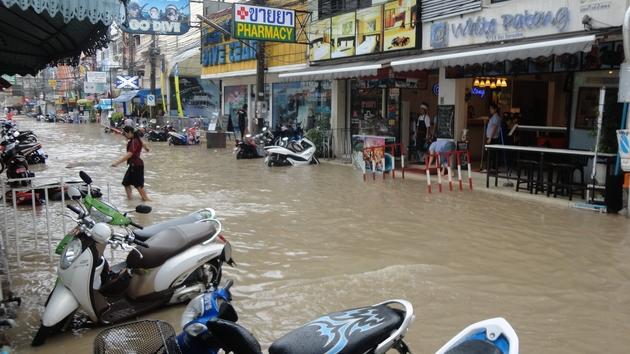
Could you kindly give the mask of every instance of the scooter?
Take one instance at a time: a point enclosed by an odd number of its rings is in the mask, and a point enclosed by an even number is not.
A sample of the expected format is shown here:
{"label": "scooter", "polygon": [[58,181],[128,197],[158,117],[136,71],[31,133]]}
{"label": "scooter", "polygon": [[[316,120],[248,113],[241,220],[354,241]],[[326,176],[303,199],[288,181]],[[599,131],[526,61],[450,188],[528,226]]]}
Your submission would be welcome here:
{"label": "scooter", "polygon": [[282,140],[287,144],[286,147],[278,146],[274,146],[264,147],[267,152],[267,156],[265,159],[265,164],[270,167],[275,166],[293,166],[315,164],[319,164],[319,161],[315,155],[316,151],[316,147],[307,137],[295,142],[289,141],[286,137]]}
{"label": "scooter", "polygon": [[[29,166],[27,161],[16,149],[16,143],[12,143],[2,142],[0,145],[0,175],[6,168],[6,174],[8,179],[21,179],[33,177],[36,175],[29,171]],[[30,185],[30,180],[23,180],[21,181],[15,181],[9,182],[11,187],[24,187]]]}
{"label": "scooter", "polygon": [[[85,192],[79,189],[82,196],[81,202],[90,212],[92,219],[98,222],[104,222],[110,225],[125,227],[136,227],[132,231],[135,238],[142,241],[146,241],[151,237],[171,227],[181,225],[194,223],[202,221],[209,221],[216,218],[216,214],[214,210],[210,208],[205,208],[184,216],[172,219],[146,227],[136,224],[132,219],[128,217],[128,213],[124,213],[120,211],[113,205],[101,199],[101,191],[93,186],[91,177],[81,170],[79,176],[87,188]],[[80,225],[78,225],[64,236],[56,248],[55,253],[61,255],[66,246],[80,231]]]}
{"label": "scooter", "polygon": [[182,133],[178,133],[173,131],[169,131],[168,133],[169,137],[168,139],[169,145],[188,145],[188,138],[186,134],[186,129],[182,130]]}
{"label": "scooter", "polygon": [[[414,319],[413,306],[407,300],[391,300],[375,305],[332,313],[314,320],[276,340],[269,349],[270,354],[376,353],[381,354],[394,349],[401,354],[410,354],[410,350],[403,339]],[[151,340],[151,346],[157,348],[175,348],[168,353],[218,353],[222,350],[227,353],[232,352],[238,354],[262,354],[261,346],[253,334],[237,323],[238,316],[231,304],[230,288],[232,284],[229,280],[226,286],[215,291],[206,293],[196,298],[189,303],[182,317],[183,332],[178,336],[175,345],[175,332],[171,329],[164,332],[173,334],[169,337]],[[147,340],[134,342],[136,337],[145,339],[148,335],[142,334],[137,322],[104,330],[95,339],[95,353],[107,353],[109,348],[124,348],[124,352],[135,352],[140,348],[146,349]],[[152,322],[161,327],[170,326],[163,322]],[[142,321],[143,327],[147,329],[147,321]],[[126,342],[116,340],[120,338]]]}
{"label": "scooter", "polygon": [[[260,345],[251,332],[237,324],[238,316],[232,305],[230,289],[232,282],[228,281],[225,287],[201,295],[190,301],[181,318],[182,333],[176,335],[174,329],[166,322],[149,320],[134,322],[105,330],[98,334],[94,343],[95,353],[101,354],[110,353],[110,348],[122,352],[137,352],[140,347],[147,352],[186,353],[191,354],[216,354],[221,350],[238,354],[262,354]],[[391,300],[376,305],[333,313],[314,320],[276,340],[269,349],[269,354],[381,354],[393,349],[402,354],[412,354],[404,338],[415,317],[412,306],[407,300]],[[511,325],[504,318],[495,318],[470,325],[439,349],[435,354],[519,354],[519,339]]]}
{"label": "scooter", "polygon": [[[231,245],[220,235],[221,225],[217,220],[205,221],[168,228],[144,242],[139,240],[128,229],[121,233],[114,232],[107,223],[96,223],[91,217],[89,210],[78,202],[78,207],[69,203],[67,207],[78,216],[74,220],[80,226],[78,235],[66,245],[59,262],[58,279],[45,305],[41,325],[32,342],[33,347],[42,345],[50,334],[68,328],[77,310],[81,309],[95,324],[109,324],[119,322],[167,305],[182,303],[218,285],[222,274],[222,263],[231,264]],[[104,252],[107,245],[129,251],[125,262],[110,266]],[[68,190],[73,200],[80,201],[81,193],[72,188]],[[149,207],[140,205],[135,210],[140,213],[151,212]],[[222,242],[214,242],[218,237]]]}
{"label": "scooter", "polygon": [[154,129],[150,129],[148,133],[146,134],[147,138],[148,141],[155,142],[165,142],[167,141],[169,136],[167,128],[161,130],[159,125]]}

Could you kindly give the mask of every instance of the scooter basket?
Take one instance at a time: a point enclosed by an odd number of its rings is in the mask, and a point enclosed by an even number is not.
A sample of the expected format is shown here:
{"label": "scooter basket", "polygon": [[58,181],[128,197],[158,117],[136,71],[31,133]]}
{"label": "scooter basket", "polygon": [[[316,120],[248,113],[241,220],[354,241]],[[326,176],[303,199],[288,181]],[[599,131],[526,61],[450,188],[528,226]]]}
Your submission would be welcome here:
{"label": "scooter basket", "polygon": [[143,320],[113,327],[100,332],[95,339],[94,344],[94,354],[121,354],[125,353],[144,354],[182,354],[177,344],[176,333],[172,326],[165,322],[157,320]]}

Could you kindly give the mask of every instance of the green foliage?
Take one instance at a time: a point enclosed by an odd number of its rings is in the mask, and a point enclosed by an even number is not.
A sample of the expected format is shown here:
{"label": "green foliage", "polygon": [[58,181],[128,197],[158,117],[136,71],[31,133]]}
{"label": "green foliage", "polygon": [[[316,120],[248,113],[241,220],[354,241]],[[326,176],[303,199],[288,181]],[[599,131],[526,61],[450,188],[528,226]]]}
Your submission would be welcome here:
{"label": "green foliage", "polygon": [[120,112],[114,112],[111,117],[111,121],[114,122],[118,122],[118,121],[123,119],[124,115]]}
{"label": "green foliage", "polygon": [[319,157],[323,151],[323,140],[325,136],[324,131],[318,128],[311,128],[305,135],[305,137],[314,143],[317,149],[316,153]]}

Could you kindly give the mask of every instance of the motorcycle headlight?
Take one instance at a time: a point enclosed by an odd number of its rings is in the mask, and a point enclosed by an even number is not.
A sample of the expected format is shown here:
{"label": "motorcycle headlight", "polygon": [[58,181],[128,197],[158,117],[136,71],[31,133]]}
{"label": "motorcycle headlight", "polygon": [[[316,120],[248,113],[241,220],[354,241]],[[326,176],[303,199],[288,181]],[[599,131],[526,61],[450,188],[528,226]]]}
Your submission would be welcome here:
{"label": "motorcycle headlight", "polygon": [[185,327],[185,332],[189,335],[193,337],[196,337],[207,330],[206,326],[200,323],[193,323]]}
{"label": "motorcycle headlight", "polygon": [[67,245],[62,254],[60,263],[61,269],[65,269],[69,268],[74,261],[81,253],[82,249],[82,245],[80,240],[75,238],[70,242]]}

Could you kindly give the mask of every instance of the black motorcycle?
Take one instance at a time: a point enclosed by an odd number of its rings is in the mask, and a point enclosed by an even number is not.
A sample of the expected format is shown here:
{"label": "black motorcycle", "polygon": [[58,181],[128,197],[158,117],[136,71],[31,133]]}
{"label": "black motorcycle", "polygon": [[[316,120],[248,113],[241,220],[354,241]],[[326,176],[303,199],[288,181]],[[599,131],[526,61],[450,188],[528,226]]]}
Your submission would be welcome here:
{"label": "black motorcycle", "polygon": [[247,159],[260,158],[266,156],[266,153],[264,147],[274,145],[274,134],[269,131],[265,126],[261,133],[252,136],[248,134],[243,140],[236,140],[235,154],[237,159]]}
{"label": "black motorcycle", "polygon": [[[28,163],[25,157],[23,156],[17,151],[15,143],[11,143],[3,142],[0,146],[2,152],[0,155],[0,174],[6,170],[7,179],[13,179],[30,178],[35,176],[34,173],[30,172]],[[10,182],[10,187],[18,187],[31,185],[29,180],[24,180],[22,181],[16,181]]]}
{"label": "black motorcycle", "polygon": [[165,127],[161,129],[158,125],[155,129],[152,129],[148,131],[149,132],[144,135],[146,136],[148,141],[155,142],[164,142],[168,141],[169,136],[168,132],[170,131],[168,126]]}

